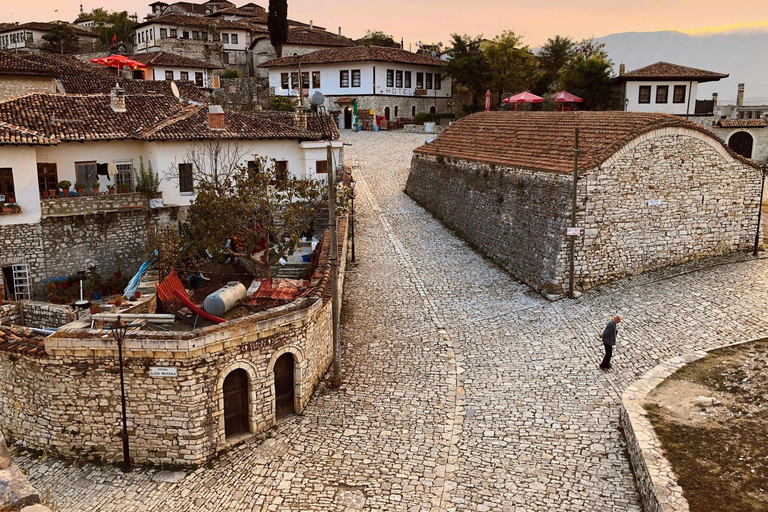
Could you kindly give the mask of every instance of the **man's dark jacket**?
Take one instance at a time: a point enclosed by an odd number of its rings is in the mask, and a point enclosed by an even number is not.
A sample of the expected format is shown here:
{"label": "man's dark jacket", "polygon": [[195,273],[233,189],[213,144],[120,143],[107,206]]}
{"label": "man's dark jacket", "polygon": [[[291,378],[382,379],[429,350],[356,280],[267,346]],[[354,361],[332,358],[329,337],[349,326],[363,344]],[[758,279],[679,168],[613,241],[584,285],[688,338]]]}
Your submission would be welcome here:
{"label": "man's dark jacket", "polygon": [[616,343],[617,326],[614,320],[611,320],[607,325],[602,336],[603,343],[607,345],[614,346]]}

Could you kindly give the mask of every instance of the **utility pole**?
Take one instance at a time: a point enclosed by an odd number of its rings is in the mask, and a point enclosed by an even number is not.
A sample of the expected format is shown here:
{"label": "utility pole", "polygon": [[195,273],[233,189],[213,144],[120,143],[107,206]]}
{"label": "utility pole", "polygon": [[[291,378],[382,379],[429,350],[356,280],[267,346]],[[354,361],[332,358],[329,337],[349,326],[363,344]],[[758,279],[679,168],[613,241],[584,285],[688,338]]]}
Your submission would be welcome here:
{"label": "utility pole", "polygon": [[[577,127],[575,131],[574,165],[573,169],[572,186],[572,199],[571,220],[570,227],[576,228],[577,202],[577,189],[578,169],[579,147],[579,128]],[[568,235],[569,241],[569,289],[568,296],[572,299],[574,298],[575,246],[575,239],[577,235],[572,234]]]}
{"label": "utility pole", "polygon": [[335,209],[336,205],[336,167],[334,163],[332,143],[330,140],[327,147],[327,157],[329,165],[329,170],[327,174],[328,180],[329,229],[330,246],[329,247],[329,261],[331,268],[332,310],[333,361],[333,381],[335,387],[340,387],[342,382],[341,372],[340,349],[339,316],[340,306],[338,292],[338,252]]}
{"label": "utility pole", "polygon": [[[297,56],[298,71],[299,93],[299,106],[304,106],[303,99],[303,79],[301,69],[301,61],[300,63],[301,56]],[[329,164],[332,164],[332,160],[329,160]]]}

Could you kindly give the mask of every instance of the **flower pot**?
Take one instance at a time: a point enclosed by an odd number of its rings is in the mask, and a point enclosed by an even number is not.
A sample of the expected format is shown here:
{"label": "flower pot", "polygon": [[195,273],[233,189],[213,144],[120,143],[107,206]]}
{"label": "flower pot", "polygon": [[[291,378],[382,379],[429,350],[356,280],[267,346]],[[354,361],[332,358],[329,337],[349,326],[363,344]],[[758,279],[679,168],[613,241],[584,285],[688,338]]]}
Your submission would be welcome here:
{"label": "flower pot", "polygon": [[12,207],[8,207],[4,206],[2,208],[2,212],[5,213],[11,213],[13,212],[13,208]]}
{"label": "flower pot", "polygon": [[76,191],[78,195],[83,195],[84,189],[85,188],[76,188]]}
{"label": "flower pot", "polygon": [[68,188],[63,188],[62,191],[62,195],[65,196],[65,197],[70,195],[70,189]]}
{"label": "flower pot", "polygon": [[93,293],[89,293],[87,294],[88,300],[94,300],[94,295]]}
{"label": "flower pot", "polygon": [[101,299],[102,294],[100,292],[96,292],[94,293],[93,294],[93,300],[97,300]]}
{"label": "flower pot", "polygon": [[91,315],[98,314],[100,311],[100,307],[98,306],[92,306],[91,305],[90,310]]}
{"label": "flower pot", "polygon": [[137,290],[137,291],[134,292],[134,298],[139,299],[141,296],[141,292]]}
{"label": "flower pot", "polygon": [[115,195],[116,193],[116,191],[113,187],[112,189],[108,189],[108,195]]}
{"label": "flower pot", "polygon": [[43,199],[47,199],[49,196],[49,191],[47,190],[45,190],[41,192],[41,194]]}
{"label": "flower pot", "polygon": [[93,187],[93,194],[95,195],[99,195],[100,191],[100,187]]}

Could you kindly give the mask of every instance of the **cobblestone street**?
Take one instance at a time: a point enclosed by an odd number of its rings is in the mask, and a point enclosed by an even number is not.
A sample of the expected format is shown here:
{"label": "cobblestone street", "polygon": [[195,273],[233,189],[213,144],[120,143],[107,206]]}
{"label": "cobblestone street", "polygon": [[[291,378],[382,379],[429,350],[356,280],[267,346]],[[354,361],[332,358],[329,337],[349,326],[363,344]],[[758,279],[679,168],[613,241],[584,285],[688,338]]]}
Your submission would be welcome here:
{"label": "cobblestone street", "polygon": [[[768,306],[768,261],[743,255],[641,276],[587,292],[581,298],[551,303],[508,276],[471,249],[403,193],[412,150],[430,136],[399,133],[346,133],[346,163],[357,164],[357,263],[348,266],[343,314],[344,384],[340,391],[321,386],[302,416],[289,417],[265,437],[238,446],[211,465],[186,473],[142,469],[125,475],[116,468],[73,464],[24,454],[16,460],[43,495],[49,490],[57,511],[238,511],[285,510],[308,511],[641,511],[618,420],[619,393],[635,379],[662,360],[694,350],[760,337],[767,331],[763,315]],[[597,336],[615,312],[624,315],[611,373],[598,370],[603,348]]]}

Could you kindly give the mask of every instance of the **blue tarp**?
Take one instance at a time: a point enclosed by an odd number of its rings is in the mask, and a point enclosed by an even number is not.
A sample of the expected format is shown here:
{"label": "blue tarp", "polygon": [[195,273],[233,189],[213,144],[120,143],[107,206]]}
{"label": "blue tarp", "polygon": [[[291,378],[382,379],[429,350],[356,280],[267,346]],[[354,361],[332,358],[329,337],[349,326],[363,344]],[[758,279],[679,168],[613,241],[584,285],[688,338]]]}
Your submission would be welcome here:
{"label": "blue tarp", "polygon": [[124,291],[123,296],[127,298],[132,298],[136,290],[137,290],[142,277],[156,261],[158,254],[156,249],[150,259],[142,264],[139,270],[133,278],[129,282]]}

